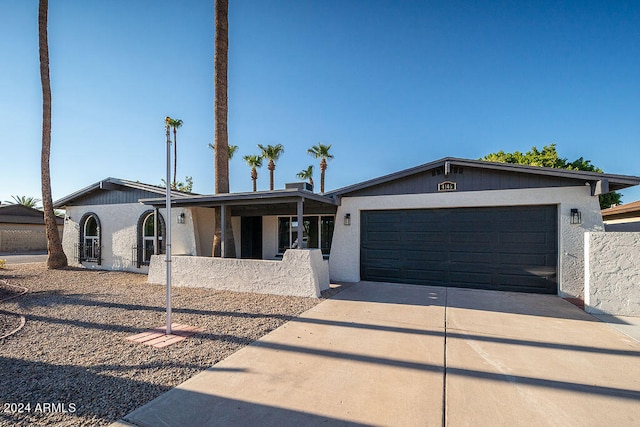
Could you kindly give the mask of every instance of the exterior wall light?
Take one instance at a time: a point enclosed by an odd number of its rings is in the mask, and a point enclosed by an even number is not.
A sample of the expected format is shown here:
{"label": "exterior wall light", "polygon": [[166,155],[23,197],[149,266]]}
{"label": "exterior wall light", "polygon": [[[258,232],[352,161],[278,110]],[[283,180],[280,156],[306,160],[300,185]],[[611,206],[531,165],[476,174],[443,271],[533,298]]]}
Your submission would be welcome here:
{"label": "exterior wall light", "polygon": [[571,213],[570,222],[572,224],[582,224],[581,213],[578,209],[573,208],[575,209],[571,209]]}
{"label": "exterior wall light", "polygon": [[185,222],[185,215],[184,213],[180,213],[178,216],[177,220],[178,224],[184,224]]}
{"label": "exterior wall light", "polygon": [[351,217],[350,213],[346,213],[344,217],[344,225],[346,226],[350,226],[351,224]]}

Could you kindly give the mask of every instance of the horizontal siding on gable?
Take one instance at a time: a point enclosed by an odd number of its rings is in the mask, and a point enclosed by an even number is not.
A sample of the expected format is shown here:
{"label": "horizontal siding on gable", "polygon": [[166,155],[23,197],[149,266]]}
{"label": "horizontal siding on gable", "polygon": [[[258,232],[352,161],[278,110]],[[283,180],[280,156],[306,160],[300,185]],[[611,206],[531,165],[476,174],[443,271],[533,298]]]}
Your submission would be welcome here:
{"label": "horizontal siding on gable", "polygon": [[541,175],[465,167],[461,173],[451,173],[446,177],[442,172],[434,174],[433,170],[420,173],[342,195],[351,197],[408,194],[438,193],[438,184],[447,181],[455,182],[457,187],[456,191],[478,191],[529,188],[563,187],[568,186],[582,186],[586,182],[579,180]]}
{"label": "horizontal siding on gable", "polygon": [[114,204],[137,203],[139,199],[150,198],[157,198],[163,196],[160,194],[148,191],[123,187],[122,190],[96,190],[85,196],[76,199],[68,203],[68,206],[104,205]]}

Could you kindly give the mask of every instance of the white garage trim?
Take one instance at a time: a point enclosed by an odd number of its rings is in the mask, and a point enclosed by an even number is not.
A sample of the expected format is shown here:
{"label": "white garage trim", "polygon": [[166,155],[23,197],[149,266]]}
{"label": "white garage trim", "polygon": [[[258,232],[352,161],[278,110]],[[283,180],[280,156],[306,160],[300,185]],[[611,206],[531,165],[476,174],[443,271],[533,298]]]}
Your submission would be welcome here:
{"label": "white garage trim", "polygon": [[[604,227],[601,218],[598,198],[590,195],[590,186],[582,187],[567,187],[460,192],[358,197],[343,197],[338,209],[330,259],[331,280],[341,282],[360,282],[360,212],[365,210],[419,209],[535,205],[559,205],[558,232],[558,279],[559,295],[565,297],[583,297],[584,263],[583,259],[584,243],[583,235],[585,231],[603,231]],[[570,209],[579,209],[582,214],[582,225],[570,225]],[[351,217],[351,226],[345,226],[342,219],[348,212]]]}

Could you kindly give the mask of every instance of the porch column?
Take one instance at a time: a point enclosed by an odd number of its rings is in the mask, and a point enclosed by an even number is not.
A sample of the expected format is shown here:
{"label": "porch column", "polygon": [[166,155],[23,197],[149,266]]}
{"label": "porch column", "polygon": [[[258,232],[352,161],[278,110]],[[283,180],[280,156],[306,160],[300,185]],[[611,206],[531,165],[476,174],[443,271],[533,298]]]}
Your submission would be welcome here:
{"label": "porch column", "polygon": [[298,232],[298,248],[304,248],[304,241],[303,239],[304,235],[303,216],[303,212],[304,198],[300,198],[297,203],[297,210]]}
{"label": "porch column", "polygon": [[226,205],[222,204],[220,209],[221,213],[221,248],[220,255],[221,253],[221,258],[225,258],[226,256],[225,250],[226,234],[226,212],[225,206]]}
{"label": "porch column", "polygon": [[[159,242],[159,211],[157,207],[154,207],[154,255],[159,255],[160,253]],[[144,231],[143,229],[143,233],[144,235]]]}

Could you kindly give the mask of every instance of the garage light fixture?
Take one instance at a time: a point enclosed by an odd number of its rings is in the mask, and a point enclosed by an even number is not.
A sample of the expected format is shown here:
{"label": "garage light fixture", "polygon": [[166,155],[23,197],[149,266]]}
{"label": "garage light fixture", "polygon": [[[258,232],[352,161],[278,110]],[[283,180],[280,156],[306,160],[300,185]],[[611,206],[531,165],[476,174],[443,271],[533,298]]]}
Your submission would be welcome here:
{"label": "garage light fixture", "polygon": [[578,209],[573,208],[575,209],[571,209],[571,213],[570,222],[572,224],[582,224],[581,213]]}
{"label": "garage light fixture", "polygon": [[185,222],[185,215],[184,213],[180,213],[178,216],[178,218],[177,222],[180,224],[184,224]]}
{"label": "garage light fixture", "polygon": [[344,217],[344,225],[346,226],[350,226],[351,224],[351,217],[350,213],[346,213]]}

